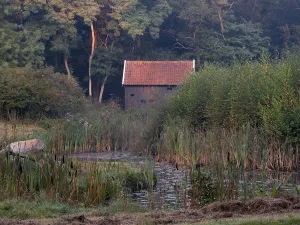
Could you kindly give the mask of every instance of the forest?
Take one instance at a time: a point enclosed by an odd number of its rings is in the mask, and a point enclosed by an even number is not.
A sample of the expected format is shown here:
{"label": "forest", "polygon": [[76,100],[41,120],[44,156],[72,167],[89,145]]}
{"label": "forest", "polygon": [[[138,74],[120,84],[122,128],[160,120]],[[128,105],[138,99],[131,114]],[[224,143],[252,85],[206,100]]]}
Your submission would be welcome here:
{"label": "forest", "polygon": [[121,98],[123,94],[121,83],[123,60],[177,60],[196,59],[197,69],[202,68],[205,62],[217,62],[230,63],[235,60],[252,60],[259,59],[264,52],[274,58],[280,57],[287,51],[298,48],[300,40],[300,3],[296,0],[72,0],[0,0],[0,49],[1,55],[0,68],[10,68],[23,67],[37,69],[48,67],[52,67],[55,72],[63,73],[76,78],[84,89],[87,96],[92,97],[101,103],[103,94],[105,100],[112,98]]}
{"label": "forest", "polygon": [[[160,224],[226,224],[230,225],[265,224],[299,224],[300,194],[300,0],[0,0],[0,224],[117,224],[155,225]],[[161,96],[142,108],[124,110],[122,76],[124,60],[195,60],[196,68],[174,91],[172,95]]]}

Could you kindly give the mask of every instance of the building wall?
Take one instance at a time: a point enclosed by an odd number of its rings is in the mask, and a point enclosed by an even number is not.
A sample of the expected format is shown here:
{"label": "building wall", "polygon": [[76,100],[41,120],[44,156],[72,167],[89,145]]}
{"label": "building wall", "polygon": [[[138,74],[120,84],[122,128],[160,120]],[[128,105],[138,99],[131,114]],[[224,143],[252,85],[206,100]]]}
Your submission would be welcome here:
{"label": "building wall", "polygon": [[125,110],[131,109],[134,108],[141,108],[148,104],[153,102],[159,98],[160,98],[173,92],[176,87],[177,86],[125,86]]}

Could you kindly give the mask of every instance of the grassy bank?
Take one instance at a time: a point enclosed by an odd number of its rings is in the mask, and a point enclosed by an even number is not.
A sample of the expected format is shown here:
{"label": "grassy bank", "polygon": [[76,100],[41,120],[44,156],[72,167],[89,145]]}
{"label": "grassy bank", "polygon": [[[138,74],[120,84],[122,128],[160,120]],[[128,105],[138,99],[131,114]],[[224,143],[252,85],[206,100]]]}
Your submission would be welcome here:
{"label": "grassy bank", "polygon": [[76,207],[63,203],[53,202],[40,198],[36,202],[35,200],[31,201],[28,201],[20,199],[11,199],[0,202],[0,218],[15,219],[29,219],[53,218],[61,216],[70,214],[85,213],[92,209],[81,207]]}
{"label": "grassy bank", "polygon": [[[224,220],[216,221],[212,222],[194,223],[192,224],[197,225],[296,225],[300,224],[300,218],[295,216],[295,217],[288,218],[274,219],[246,219]],[[191,225],[189,224],[180,224],[183,225]]]}

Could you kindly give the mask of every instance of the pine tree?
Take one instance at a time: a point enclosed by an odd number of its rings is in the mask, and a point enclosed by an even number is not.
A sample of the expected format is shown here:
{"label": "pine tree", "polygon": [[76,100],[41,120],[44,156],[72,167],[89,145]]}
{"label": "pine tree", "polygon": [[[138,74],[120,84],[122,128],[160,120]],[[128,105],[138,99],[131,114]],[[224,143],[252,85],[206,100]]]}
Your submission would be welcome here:
{"label": "pine tree", "polygon": [[1,54],[0,63],[0,67],[39,67],[43,66],[44,62],[44,44],[41,40],[42,34],[40,30],[31,31],[29,26],[25,23],[25,19],[20,10],[19,6],[20,2],[16,0],[12,2],[5,0],[0,0],[0,56]]}

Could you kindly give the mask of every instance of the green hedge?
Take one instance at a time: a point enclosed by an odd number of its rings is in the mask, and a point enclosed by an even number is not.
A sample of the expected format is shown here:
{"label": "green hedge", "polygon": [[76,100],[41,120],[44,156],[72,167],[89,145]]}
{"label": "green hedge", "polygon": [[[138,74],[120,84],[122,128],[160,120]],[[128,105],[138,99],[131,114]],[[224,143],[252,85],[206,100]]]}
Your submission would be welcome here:
{"label": "green hedge", "polygon": [[36,70],[24,68],[2,69],[0,67],[0,117],[3,119],[21,119],[23,118],[38,119],[42,117],[62,117],[67,113],[77,111],[83,102],[84,97],[81,89],[73,78],[69,79],[64,75],[58,74],[54,74],[51,69],[46,69]]}

